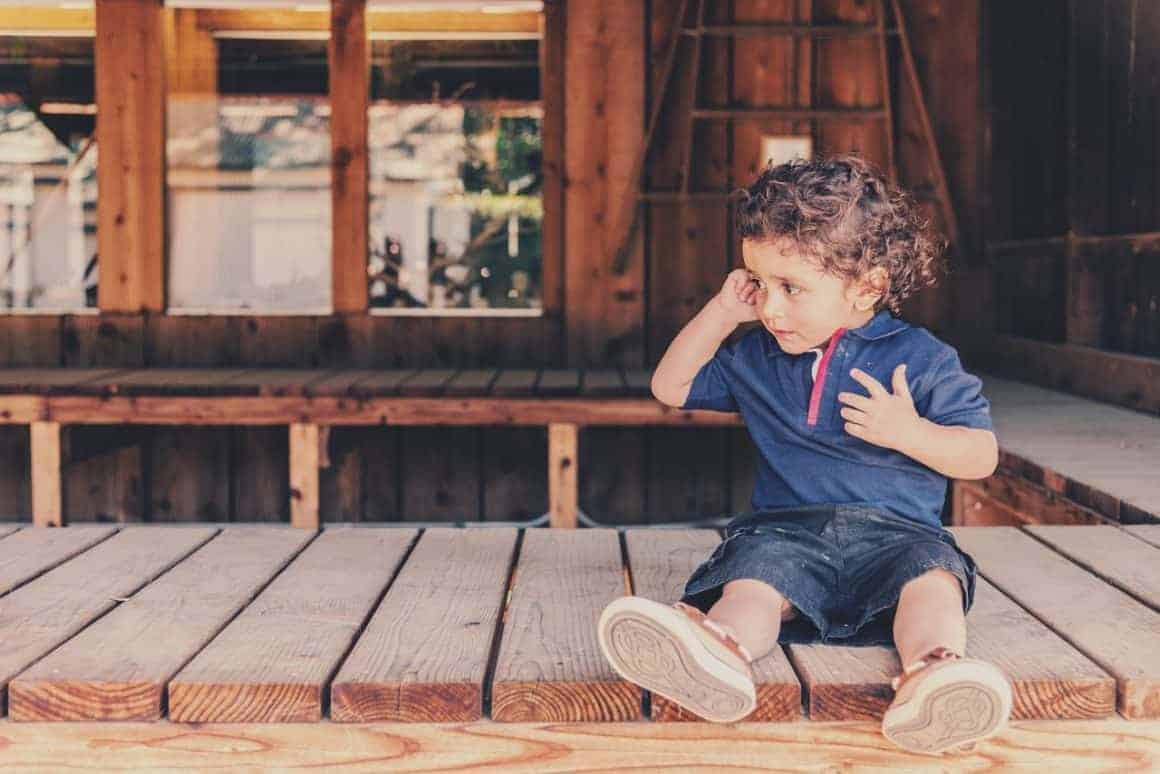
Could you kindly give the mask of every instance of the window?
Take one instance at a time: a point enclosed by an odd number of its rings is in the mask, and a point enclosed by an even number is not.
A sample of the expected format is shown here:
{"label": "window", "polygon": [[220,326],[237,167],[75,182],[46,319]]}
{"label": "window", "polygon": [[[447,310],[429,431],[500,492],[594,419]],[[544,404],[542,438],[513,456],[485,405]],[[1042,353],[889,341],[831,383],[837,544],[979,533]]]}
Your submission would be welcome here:
{"label": "window", "polygon": [[[213,14],[185,6],[174,9],[175,49],[168,52],[171,74],[167,107],[168,298],[171,313],[328,314],[331,310],[331,245],[330,114],[326,32],[252,33],[216,31],[209,24]],[[314,19],[329,17],[315,12],[286,10],[279,13],[303,13]]]}
{"label": "window", "polygon": [[538,314],[541,307],[541,264],[542,198],[539,39],[535,33],[416,35],[372,33],[368,142],[370,172],[368,290],[371,310],[394,313]]}
{"label": "window", "polygon": [[0,35],[0,312],[69,313],[96,309],[97,301],[96,210],[96,170],[93,37],[90,30],[71,33]]}

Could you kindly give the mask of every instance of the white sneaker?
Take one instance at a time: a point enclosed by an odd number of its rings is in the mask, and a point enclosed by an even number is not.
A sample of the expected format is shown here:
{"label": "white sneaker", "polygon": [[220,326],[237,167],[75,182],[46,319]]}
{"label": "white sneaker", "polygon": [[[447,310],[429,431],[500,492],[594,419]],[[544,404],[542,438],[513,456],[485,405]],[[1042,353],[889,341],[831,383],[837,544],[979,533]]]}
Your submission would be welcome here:
{"label": "white sneaker", "polygon": [[668,699],[702,718],[717,722],[731,722],[744,718],[756,708],[756,696],[748,651],[727,632],[698,609],[681,602],[668,605],[638,596],[625,596],[612,601],[602,612],[598,626],[598,638],[603,654],[618,674],[627,680]]}

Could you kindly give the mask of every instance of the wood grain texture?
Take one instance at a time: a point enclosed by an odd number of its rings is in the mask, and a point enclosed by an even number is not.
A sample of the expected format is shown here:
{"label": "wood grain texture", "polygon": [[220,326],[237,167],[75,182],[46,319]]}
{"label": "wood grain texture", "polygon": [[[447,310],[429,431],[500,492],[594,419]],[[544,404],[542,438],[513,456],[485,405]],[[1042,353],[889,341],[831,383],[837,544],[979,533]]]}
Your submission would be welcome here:
{"label": "wood grain texture", "polygon": [[319,443],[319,424],[294,422],[289,427],[290,522],[293,526],[305,529],[317,529],[319,525],[319,497],[320,485],[319,464],[320,460]]}
{"label": "wood grain texture", "polygon": [[59,423],[48,421],[33,421],[30,425],[32,519],[34,525],[41,527],[60,527],[63,523],[63,481],[61,473],[61,427]]}
{"label": "wood grain texture", "polygon": [[368,305],[367,267],[368,255],[368,123],[367,110],[370,90],[369,43],[367,35],[365,0],[339,0],[331,4],[328,68],[330,106],[332,239],[331,244],[332,290],[332,308],[339,313],[364,313]]}
{"label": "wood grain texture", "polygon": [[[630,529],[624,533],[634,594],[661,602],[670,603],[680,598],[689,575],[720,544],[720,537],[714,530],[664,530]],[[782,648],[776,646],[771,653],[753,663],[758,706],[743,722],[786,721],[801,718],[801,687]],[[654,692],[651,696],[650,718],[655,721],[698,721],[702,719]]]}
{"label": "wood grain texture", "polygon": [[101,272],[97,301],[102,311],[117,312],[161,311],[165,309],[164,206],[165,106],[165,81],[163,4],[133,0],[104,0],[96,6],[95,65],[95,99],[102,120],[97,123],[96,134],[101,163],[96,166],[99,190],[97,238]]}
{"label": "wood grain texture", "polygon": [[517,532],[514,528],[462,529],[428,528],[332,682],[331,718],[343,722],[390,721],[423,722],[471,721],[482,718],[484,680],[491,648],[504,605]]}
{"label": "wood grain texture", "polygon": [[1160,614],[1020,531],[1010,527],[964,527],[952,529],[957,541],[977,562],[980,572],[993,584],[1117,679],[1117,710],[1127,718],[1160,718],[1160,664],[1154,656],[1160,649]]}
{"label": "wood grain texture", "polygon": [[9,715],[15,720],[158,720],[163,716],[165,682],[217,634],[314,535],[284,527],[229,527],[158,579],[14,679],[9,685]]}
{"label": "wood grain texture", "polygon": [[213,536],[217,530],[205,527],[130,527],[4,597],[0,610],[0,632],[4,632],[4,646],[0,651],[0,689],[5,692],[10,679],[135,592]]}
{"label": "wood grain texture", "polygon": [[611,721],[641,718],[641,690],[614,673],[599,650],[595,627],[606,604],[628,592],[617,533],[610,529],[563,530],[529,529],[524,531],[492,684],[492,719],[507,722],[549,721],[554,722]]}
{"label": "wood grain texture", "polygon": [[[975,601],[967,617],[967,656],[982,659],[999,667],[1012,680],[1014,700],[1013,719],[1105,718],[1115,712],[1115,682],[1108,674],[982,578],[977,579]],[[880,719],[894,697],[889,681],[902,670],[894,647],[847,647],[831,645],[790,645],[790,654],[806,685],[810,720]]]}
{"label": "wood grain texture", "polygon": [[[63,529],[27,528],[0,541],[0,595],[4,595],[28,581],[60,564],[112,535],[116,529],[109,527],[76,526]],[[3,527],[0,534],[5,535],[17,528]]]}
{"label": "wood grain texture", "polygon": [[498,770],[534,774],[591,770],[622,771],[627,760],[647,769],[692,771],[817,770],[901,770],[932,773],[956,769],[1055,771],[1153,771],[1160,767],[1160,724],[1116,718],[1091,721],[1018,721],[968,754],[939,759],[900,751],[881,735],[880,724],[871,722],[690,724],[640,723],[499,724],[485,721],[468,724],[207,724],[195,726],[171,723],[0,723],[6,763],[19,770],[58,771],[77,766],[78,760],[101,771],[129,767],[148,770],[170,770],[190,767],[233,769],[332,768],[361,772],[392,770]]}
{"label": "wood grain texture", "polygon": [[356,637],[416,533],[412,530],[392,529],[331,528],[324,531],[242,613],[168,683],[170,719],[183,722],[293,722],[320,720],[327,682]]}
{"label": "wood grain texture", "polygon": [[1025,528],[1029,534],[1052,547],[1086,569],[1156,610],[1160,610],[1160,549],[1136,538],[1121,529],[1110,526],[1054,526],[1038,525]]}

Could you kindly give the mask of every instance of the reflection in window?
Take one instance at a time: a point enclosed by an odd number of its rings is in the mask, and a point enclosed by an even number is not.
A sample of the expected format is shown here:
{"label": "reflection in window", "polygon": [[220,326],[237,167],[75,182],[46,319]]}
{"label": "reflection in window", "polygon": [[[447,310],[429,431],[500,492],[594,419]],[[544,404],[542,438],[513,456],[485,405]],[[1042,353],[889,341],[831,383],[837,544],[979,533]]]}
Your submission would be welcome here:
{"label": "reflection in window", "polygon": [[0,36],[0,311],[25,310],[71,312],[97,305],[95,106],[93,102],[93,43],[91,37],[28,37]]}
{"label": "reflection in window", "polygon": [[539,309],[541,305],[541,252],[542,206],[541,139],[542,111],[539,99],[538,40],[378,40],[372,43],[371,103],[369,107],[370,208],[369,304],[379,308],[442,309]]}
{"label": "reflection in window", "polygon": [[216,70],[169,92],[167,160],[170,310],[192,312],[330,313],[331,301],[330,107],[326,95],[326,40],[226,39],[215,40]]}

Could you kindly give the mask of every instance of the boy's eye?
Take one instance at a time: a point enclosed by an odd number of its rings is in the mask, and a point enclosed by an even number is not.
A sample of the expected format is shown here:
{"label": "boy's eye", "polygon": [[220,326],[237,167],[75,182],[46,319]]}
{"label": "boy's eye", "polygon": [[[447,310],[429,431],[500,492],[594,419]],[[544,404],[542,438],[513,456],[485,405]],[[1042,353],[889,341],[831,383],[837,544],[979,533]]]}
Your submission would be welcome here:
{"label": "boy's eye", "polygon": [[783,283],[783,287],[788,295],[795,295],[801,291],[801,289],[791,284],[787,283]]}

